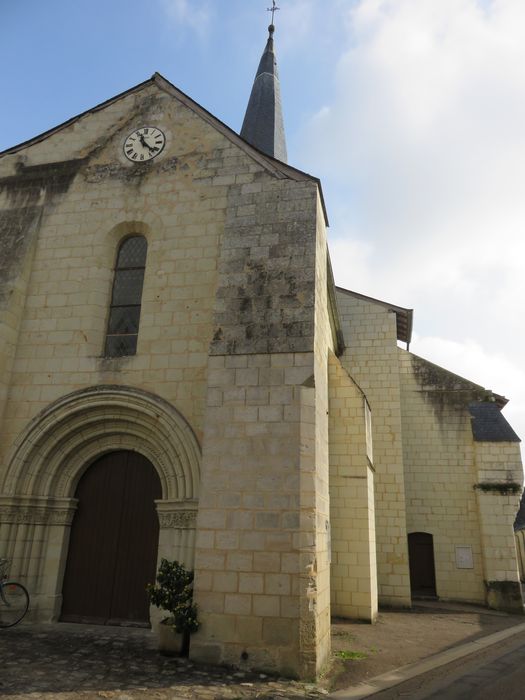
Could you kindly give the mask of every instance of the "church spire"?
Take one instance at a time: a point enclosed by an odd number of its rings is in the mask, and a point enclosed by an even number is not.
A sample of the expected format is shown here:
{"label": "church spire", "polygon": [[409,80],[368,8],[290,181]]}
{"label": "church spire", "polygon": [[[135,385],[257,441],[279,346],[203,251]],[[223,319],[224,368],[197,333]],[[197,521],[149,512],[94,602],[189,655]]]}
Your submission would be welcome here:
{"label": "church spire", "polygon": [[275,29],[273,22],[273,15],[278,8],[273,0],[272,15],[272,24],[268,27],[269,37],[258,68],[241,130],[241,136],[249,143],[265,153],[283,162],[287,162],[287,153],[281,102],[280,88],[274,48],[273,36]]}

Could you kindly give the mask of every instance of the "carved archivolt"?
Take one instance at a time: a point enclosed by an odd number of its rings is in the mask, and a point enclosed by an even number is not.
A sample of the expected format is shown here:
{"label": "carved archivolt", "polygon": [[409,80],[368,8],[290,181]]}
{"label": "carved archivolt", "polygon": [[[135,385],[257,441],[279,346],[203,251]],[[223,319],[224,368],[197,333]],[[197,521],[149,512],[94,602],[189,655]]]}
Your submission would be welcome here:
{"label": "carved archivolt", "polygon": [[34,419],[19,437],[10,461],[2,490],[5,495],[64,498],[72,498],[79,479],[90,464],[103,454],[117,450],[137,450],[152,462],[158,473],[162,484],[163,499],[174,501],[196,500],[198,496],[200,463],[200,448],[192,429],[184,418],[173,406],[156,396],[140,390],[121,386],[96,386],[67,395],[52,404]]}

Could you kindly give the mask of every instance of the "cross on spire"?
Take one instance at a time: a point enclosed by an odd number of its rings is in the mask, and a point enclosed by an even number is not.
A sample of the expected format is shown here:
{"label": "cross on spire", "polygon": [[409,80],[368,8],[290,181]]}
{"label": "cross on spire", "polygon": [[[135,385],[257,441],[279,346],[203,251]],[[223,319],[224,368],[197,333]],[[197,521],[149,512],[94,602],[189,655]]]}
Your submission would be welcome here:
{"label": "cross on spire", "polygon": [[269,156],[283,162],[287,161],[286,145],[279,82],[273,36],[275,28],[273,24],[274,14],[279,8],[274,0],[271,7],[266,8],[272,15],[272,23],[268,28],[269,34],[263,54],[258,67],[240,134],[243,139],[253,146]]}
{"label": "cross on spire", "polygon": [[275,12],[280,10],[280,6],[279,8],[276,4],[276,0],[272,0],[273,2],[273,4],[271,8],[267,8],[267,11],[272,13],[271,23],[272,27],[274,24],[274,18]]}

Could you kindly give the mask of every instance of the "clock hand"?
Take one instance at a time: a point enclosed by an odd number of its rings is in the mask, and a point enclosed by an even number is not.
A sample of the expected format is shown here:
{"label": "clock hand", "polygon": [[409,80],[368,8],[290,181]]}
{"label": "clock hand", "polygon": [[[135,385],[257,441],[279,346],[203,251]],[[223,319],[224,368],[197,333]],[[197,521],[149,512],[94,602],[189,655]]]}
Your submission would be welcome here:
{"label": "clock hand", "polygon": [[155,151],[159,150],[157,147],[149,145],[142,134],[141,134],[139,139],[143,147],[145,147],[149,149],[150,153],[154,153]]}

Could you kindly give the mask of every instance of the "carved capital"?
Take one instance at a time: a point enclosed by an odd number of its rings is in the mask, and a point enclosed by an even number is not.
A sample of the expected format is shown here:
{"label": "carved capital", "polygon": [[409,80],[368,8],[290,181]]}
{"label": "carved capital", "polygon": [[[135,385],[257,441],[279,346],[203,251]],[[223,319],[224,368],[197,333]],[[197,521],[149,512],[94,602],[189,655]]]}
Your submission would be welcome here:
{"label": "carved capital", "polygon": [[65,506],[63,500],[60,504],[56,503],[26,502],[18,503],[14,502],[8,503],[0,503],[0,523],[16,524],[45,525],[58,525],[69,526],[72,522],[76,508],[76,502]]}
{"label": "carved capital", "polygon": [[160,526],[161,529],[167,528],[184,529],[194,529],[196,524],[196,511],[192,510],[177,510],[175,511],[166,511],[158,513]]}
{"label": "carved capital", "polygon": [[160,527],[162,529],[174,529],[191,530],[195,529],[198,505],[198,502],[193,500],[180,500],[158,499],[156,504]]}

